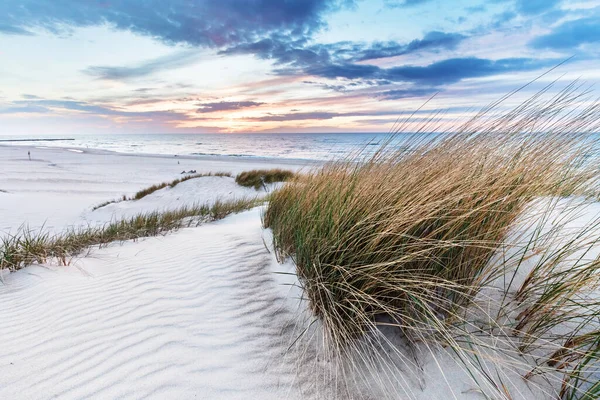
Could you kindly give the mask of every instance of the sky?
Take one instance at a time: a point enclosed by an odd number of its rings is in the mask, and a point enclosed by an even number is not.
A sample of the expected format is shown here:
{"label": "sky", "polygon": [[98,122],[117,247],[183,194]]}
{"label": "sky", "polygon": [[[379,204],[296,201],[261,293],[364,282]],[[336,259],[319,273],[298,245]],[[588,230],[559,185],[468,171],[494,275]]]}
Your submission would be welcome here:
{"label": "sky", "polygon": [[600,0],[170,0],[1,0],[0,5],[0,135],[150,133],[360,132],[388,132],[398,117],[414,114],[415,123],[430,113],[439,111],[446,121],[460,121],[510,91],[542,75],[540,79],[501,105],[506,108],[553,80],[566,83],[578,79],[593,91],[600,79]]}

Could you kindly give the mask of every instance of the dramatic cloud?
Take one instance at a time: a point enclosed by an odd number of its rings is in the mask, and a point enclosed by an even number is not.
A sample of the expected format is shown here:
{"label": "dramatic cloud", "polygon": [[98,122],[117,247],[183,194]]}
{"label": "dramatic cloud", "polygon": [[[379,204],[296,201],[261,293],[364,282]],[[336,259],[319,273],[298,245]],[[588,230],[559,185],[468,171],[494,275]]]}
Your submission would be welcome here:
{"label": "dramatic cloud", "polygon": [[557,60],[541,60],[526,58],[512,58],[493,60],[471,57],[469,58],[458,58],[448,59],[425,66],[401,66],[384,69],[376,66],[357,64],[331,65],[309,69],[305,72],[313,75],[332,79],[336,78],[357,79],[382,79],[393,82],[409,82],[429,85],[433,86],[458,82],[463,79],[481,77],[510,72],[535,70],[557,64]]}
{"label": "dramatic cloud", "polygon": [[259,106],[265,103],[250,101],[242,101],[236,102],[220,101],[222,102],[203,103],[197,104],[200,108],[196,111],[199,113],[207,113],[221,111],[231,111],[246,108]]}
{"label": "dramatic cloud", "polygon": [[558,26],[551,33],[536,38],[529,43],[532,47],[540,49],[546,48],[560,50],[571,50],[583,44],[596,43],[600,43],[600,18],[596,17],[590,17],[566,22]]}
{"label": "dramatic cloud", "polygon": [[352,58],[357,61],[363,61],[373,59],[397,56],[425,50],[439,50],[437,49],[451,50],[455,49],[467,37],[461,34],[433,31],[428,33],[421,39],[416,39],[405,45],[401,45],[395,42],[375,43],[369,47],[362,49],[355,54]]}
{"label": "dramatic cloud", "polygon": [[186,51],[158,58],[151,60],[139,65],[131,67],[103,66],[91,66],[82,71],[85,73],[103,80],[124,80],[146,76],[164,70],[169,70],[187,65],[198,60],[198,56],[197,52]]}
{"label": "dramatic cloud", "polygon": [[221,51],[220,54],[251,54],[263,59],[273,60],[278,65],[288,65],[294,67],[310,67],[338,63],[345,63],[391,57],[422,51],[443,50],[453,50],[467,37],[461,34],[433,31],[428,33],[421,39],[416,39],[406,44],[399,43],[394,41],[380,42],[369,44],[345,41],[335,43],[306,45],[304,41],[294,41],[284,37],[263,39],[253,43],[244,43]]}
{"label": "dramatic cloud", "polygon": [[116,28],[159,39],[168,43],[183,43],[200,46],[217,47],[255,41],[260,37],[267,37],[277,33],[297,37],[310,36],[325,25],[323,14],[353,4],[352,0],[257,0],[253,1],[241,0],[197,0],[145,1],[115,1],[93,0],[78,1],[66,0],[5,0],[0,3],[0,26],[21,29],[32,27],[39,27],[51,30],[61,30],[65,26],[78,27],[108,24]]}
{"label": "dramatic cloud", "polygon": [[281,37],[277,39],[269,38],[251,43],[244,43],[224,50],[219,53],[223,55],[234,54],[251,54],[263,59],[273,60],[280,65],[284,64],[296,67],[300,67],[329,62],[331,58],[329,50],[326,46],[320,46],[304,47],[305,40],[295,41],[285,37]]}

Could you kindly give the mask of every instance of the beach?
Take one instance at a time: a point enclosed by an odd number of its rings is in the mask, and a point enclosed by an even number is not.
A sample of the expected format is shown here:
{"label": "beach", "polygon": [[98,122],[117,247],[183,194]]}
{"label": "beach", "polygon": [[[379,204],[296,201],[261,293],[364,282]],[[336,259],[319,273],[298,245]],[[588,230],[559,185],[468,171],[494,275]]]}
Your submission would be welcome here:
{"label": "beach", "polygon": [[[0,394],[1,398],[223,398],[299,398],[299,391],[306,382],[299,382],[292,357],[286,356],[296,317],[289,299],[290,287],[278,272],[289,272],[290,265],[279,265],[266,248],[260,221],[260,208],[221,221],[185,230],[170,235],[111,245],[70,261],[69,266],[36,265],[3,276],[0,295],[3,301]],[[239,186],[229,177],[209,177],[193,179],[152,194],[134,204],[114,204],[92,211],[93,206],[161,181],[176,179],[184,169],[200,172],[224,171],[236,174],[246,170],[276,166],[296,170],[310,166],[283,160],[243,160],[224,157],[177,157],[128,155],[98,151],[0,146],[1,173],[0,216],[3,234],[15,232],[22,226],[56,232],[83,225],[100,224],[143,211],[173,209],[185,204],[204,203],[265,193]]]}
{"label": "beach", "polygon": [[[13,272],[2,270],[0,289],[0,397],[30,399],[61,398],[74,399],[95,398],[360,399],[383,398],[436,399],[448,398],[479,399],[491,386],[477,382],[450,349],[408,348],[406,340],[393,330],[381,329],[385,339],[376,358],[369,348],[341,361],[330,354],[320,321],[312,315],[291,260],[280,263],[273,246],[272,230],[262,227],[264,205],[216,221],[203,223],[156,236],[93,246],[65,263],[50,259]],[[182,206],[268,195],[278,184],[257,190],[235,184],[234,175],[253,169],[281,168],[296,171],[312,171],[321,164],[301,160],[125,154],[89,149],[0,146],[0,224],[4,236],[26,229],[57,234],[73,228],[102,225],[141,213],[174,210]],[[515,399],[533,399],[551,396],[557,384],[539,379],[522,380],[530,366],[524,358],[518,368],[500,368],[489,360],[502,360],[498,365],[514,365],[515,359],[483,345],[479,350],[489,354],[484,369],[500,375]],[[183,172],[226,172],[233,176],[201,176],[156,191],[139,200],[121,200],[150,185],[181,178]],[[582,225],[599,213],[594,205],[576,222]],[[484,296],[482,302],[492,310],[496,305]],[[110,199],[116,202],[93,209]]]}
{"label": "beach", "polygon": [[[56,232],[61,231],[70,226],[78,226],[90,223],[104,223],[116,218],[138,212],[176,207],[185,204],[210,202],[214,200],[257,195],[255,191],[236,185],[231,178],[207,178],[183,183],[186,188],[178,192],[163,191],[162,196],[156,195],[131,207],[131,203],[105,208],[92,212],[93,207],[103,202],[131,195],[137,191],[154,184],[179,178],[186,175],[181,172],[194,170],[198,173],[219,172],[228,172],[234,175],[247,170],[278,167],[294,170],[309,168],[317,164],[307,160],[256,159],[220,156],[191,156],[122,154],[108,151],[73,148],[43,148],[23,146],[0,146],[0,158],[2,162],[0,196],[0,230],[11,231],[24,224],[32,228],[43,228]],[[27,152],[31,152],[31,160],[28,159]]]}

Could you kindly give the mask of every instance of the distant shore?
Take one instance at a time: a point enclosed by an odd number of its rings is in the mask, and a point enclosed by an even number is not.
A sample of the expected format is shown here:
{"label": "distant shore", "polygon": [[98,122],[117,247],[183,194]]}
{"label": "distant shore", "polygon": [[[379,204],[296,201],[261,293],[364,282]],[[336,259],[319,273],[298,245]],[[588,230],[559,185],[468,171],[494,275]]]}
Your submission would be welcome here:
{"label": "distant shore", "polygon": [[76,139],[72,138],[48,138],[44,139],[36,138],[29,138],[27,139],[0,139],[0,142],[28,142],[49,141],[73,141]]}

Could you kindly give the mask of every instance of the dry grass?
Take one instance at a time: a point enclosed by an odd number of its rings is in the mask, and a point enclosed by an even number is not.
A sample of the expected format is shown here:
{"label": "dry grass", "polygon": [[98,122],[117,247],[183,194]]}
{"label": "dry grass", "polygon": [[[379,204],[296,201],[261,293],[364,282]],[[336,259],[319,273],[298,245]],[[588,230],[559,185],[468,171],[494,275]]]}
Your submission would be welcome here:
{"label": "dry grass", "polygon": [[171,211],[142,213],[133,217],[109,223],[102,226],[73,229],[58,235],[51,235],[45,231],[34,232],[24,228],[11,235],[7,235],[0,239],[0,269],[18,270],[28,265],[45,263],[49,260],[58,260],[59,264],[67,265],[70,259],[92,246],[99,246],[118,241],[133,240],[144,237],[161,235],[180,228],[221,219],[230,214],[247,210],[261,204],[263,200],[256,198],[225,201],[218,201],[211,205],[202,205],[186,206]]}
{"label": "dry grass", "polygon": [[[477,364],[480,355],[471,348],[484,342],[470,317],[480,291],[500,276],[515,275],[525,259],[516,257],[493,262],[499,250],[507,246],[506,239],[532,201],[538,197],[555,198],[596,194],[597,165],[589,162],[598,144],[593,132],[598,131],[598,103],[579,110],[575,107],[588,95],[573,84],[548,99],[550,86],[508,113],[499,113],[493,104],[466,123],[435,136],[424,132],[441,132],[434,117],[415,134],[390,138],[390,143],[402,139],[402,151],[386,145],[373,156],[358,155],[352,159],[330,163],[273,193],[263,223],[273,231],[275,247],[280,258],[291,257],[313,314],[321,321],[332,352],[347,355],[382,325],[394,326],[412,346],[429,343],[450,346],[469,369],[495,389],[494,397],[510,398],[506,388]],[[501,300],[497,319],[489,316],[484,331],[487,338],[501,336],[512,353],[527,352],[527,346],[538,345],[539,363],[565,373],[560,395],[566,397],[599,388],[589,384],[590,366],[598,369],[598,331],[581,333],[586,322],[600,319],[600,308],[591,303],[577,314],[580,330],[550,335],[551,327],[557,328],[574,314],[565,307],[580,298],[581,291],[598,288],[599,263],[585,263],[585,273],[565,273],[561,263],[591,243],[574,240],[544,256],[520,288],[514,302]],[[509,319],[510,307],[522,311],[516,318]]]}
{"label": "dry grass", "polygon": [[231,174],[226,172],[218,172],[214,173],[210,172],[208,173],[204,173],[188,175],[174,180],[170,182],[165,182],[148,187],[137,192],[135,194],[130,200],[138,200],[158,190],[162,189],[166,187],[174,187],[180,183],[188,180],[193,179],[210,176],[225,177],[231,177]]}
{"label": "dry grass", "polygon": [[99,204],[93,207],[92,212],[107,205],[124,201],[134,200],[138,200],[161,189],[168,187],[174,187],[180,183],[188,180],[193,179],[204,177],[212,176],[221,177],[232,177],[231,173],[225,172],[210,172],[208,173],[203,173],[187,175],[169,182],[164,182],[150,186],[135,193],[134,196],[130,197],[123,195],[121,199],[114,200],[110,200]]}
{"label": "dry grass", "polygon": [[268,184],[287,181],[293,178],[296,174],[292,171],[279,169],[270,169],[268,170],[252,170],[243,172],[236,176],[236,183],[242,186],[249,187],[253,187],[257,190]]}

